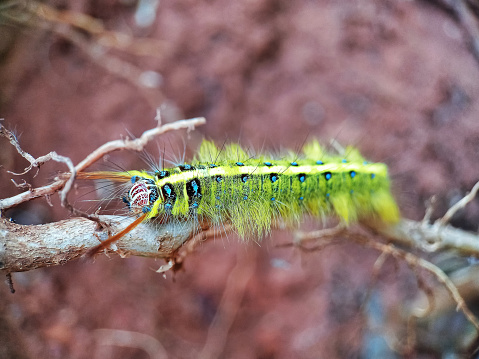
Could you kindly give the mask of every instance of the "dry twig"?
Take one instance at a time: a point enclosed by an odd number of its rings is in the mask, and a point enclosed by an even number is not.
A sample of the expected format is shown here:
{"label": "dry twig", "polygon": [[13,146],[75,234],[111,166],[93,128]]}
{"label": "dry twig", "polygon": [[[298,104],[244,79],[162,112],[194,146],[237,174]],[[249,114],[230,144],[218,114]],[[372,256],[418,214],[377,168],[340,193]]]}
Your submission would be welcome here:
{"label": "dry twig", "polygon": [[[52,184],[38,188],[32,189],[12,197],[0,200],[0,211],[4,211],[8,209],[35,198],[53,194],[63,188],[62,197],[62,203],[71,187],[75,174],[84,170],[104,156],[112,152],[119,150],[125,150],[142,151],[149,141],[158,136],[167,132],[182,129],[192,130],[197,126],[204,124],[207,121],[202,117],[190,119],[177,121],[163,125],[159,122],[158,126],[152,129],[145,131],[138,139],[124,139],[111,141],[106,143],[95,150],[76,166],[70,168],[70,173],[74,174],[67,179],[56,178]],[[0,123],[0,129],[6,130]]]}
{"label": "dry twig", "polygon": [[[405,261],[411,268],[421,268],[432,274],[446,288],[457,305],[457,309],[462,311],[468,320],[479,330],[479,321],[467,306],[464,300],[456,287],[449,277],[438,267],[432,263],[411,253],[405,251],[401,249],[397,248],[390,244],[384,244],[371,239],[371,237],[362,233],[348,229],[344,229],[341,231],[335,231],[334,236],[339,235],[349,240],[371,248],[376,249],[397,259]],[[310,234],[305,234],[303,238],[308,241],[311,241],[314,237],[315,231]],[[296,246],[303,246],[302,240],[300,237],[295,243]],[[324,236],[320,240],[325,241]]]}
{"label": "dry twig", "polygon": [[[149,335],[137,332],[123,330],[109,329],[96,329],[94,333],[97,343],[103,345],[118,346],[142,349],[148,354],[151,359],[163,359],[168,358],[166,350],[162,344],[155,338]],[[104,358],[106,355],[98,355],[97,358]]]}
{"label": "dry twig", "polygon": [[74,44],[86,54],[90,59],[94,63],[110,73],[129,82],[140,89],[140,93],[144,96],[150,105],[154,108],[160,103],[164,102],[165,98],[159,88],[162,79],[160,74],[152,71],[145,71],[132,63],[121,59],[117,56],[109,55],[108,51],[111,47],[137,56],[146,56],[162,57],[166,55],[167,43],[156,39],[142,38],[135,38],[123,33],[115,32],[106,30],[102,21],[82,13],[65,10],[58,10],[46,4],[30,0],[28,1],[10,1],[0,13],[0,20],[4,17],[9,23],[37,28],[50,32],[61,37]]}
{"label": "dry twig", "polygon": [[479,190],[479,180],[474,186],[470,192],[459,201],[451,207],[441,219],[439,219],[439,223],[443,225],[446,225],[459,210],[462,209],[475,198],[476,195]]}

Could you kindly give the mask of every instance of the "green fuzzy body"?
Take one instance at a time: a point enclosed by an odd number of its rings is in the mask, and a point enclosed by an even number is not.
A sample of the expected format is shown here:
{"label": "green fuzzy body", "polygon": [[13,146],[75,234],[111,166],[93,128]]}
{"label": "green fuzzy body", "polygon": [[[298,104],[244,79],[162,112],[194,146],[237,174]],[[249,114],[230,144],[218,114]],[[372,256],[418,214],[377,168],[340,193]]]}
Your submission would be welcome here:
{"label": "green fuzzy body", "polygon": [[236,144],[229,145],[220,151],[212,142],[204,141],[195,159],[189,164],[151,173],[146,171],[128,171],[129,175],[153,181],[157,188],[158,198],[150,203],[144,212],[148,212],[147,220],[162,216],[183,220],[194,217],[213,225],[232,224],[239,235],[244,238],[260,238],[270,231],[272,223],[280,219],[293,226],[305,215],[322,218],[330,215],[337,216],[346,224],[365,218],[376,219],[386,223],[395,223],[399,218],[399,212],[395,201],[390,192],[390,184],[386,165],[379,163],[369,163],[353,148],[346,149],[346,157],[326,154],[316,141],[305,146],[302,156],[292,153],[276,159],[263,155],[251,157]]}

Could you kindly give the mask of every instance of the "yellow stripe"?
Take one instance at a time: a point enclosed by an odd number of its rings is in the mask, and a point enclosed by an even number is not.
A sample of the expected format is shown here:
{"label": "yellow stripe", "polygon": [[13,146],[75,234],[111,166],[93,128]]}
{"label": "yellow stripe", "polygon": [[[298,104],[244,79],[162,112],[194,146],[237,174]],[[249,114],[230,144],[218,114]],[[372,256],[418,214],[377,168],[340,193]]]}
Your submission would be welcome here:
{"label": "yellow stripe", "polygon": [[[334,172],[332,173],[355,171],[359,173],[364,173],[375,174],[379,176],[387,176],[387,170],[385,165],[380,163],[376,163],[365,165],[354,163],[348,163],[344,164],[329,164],[314,166],[307,165],[297,166],[236,166],[224,169],[225,165],[208,169],[197,169],[180,173],[173,173],[168,177],[155,181],[156,185],[161,187],[167,183],[175,184],[188,181],[194,178],[209,176],[226,175],[232,176],[245,174],[254,175],[265,175],[273,173],[284,174],[284,175],[306,173],[315,174],[327,172]],[[145,173],[144,176],[148,178],[154,179],[154,177]]]}

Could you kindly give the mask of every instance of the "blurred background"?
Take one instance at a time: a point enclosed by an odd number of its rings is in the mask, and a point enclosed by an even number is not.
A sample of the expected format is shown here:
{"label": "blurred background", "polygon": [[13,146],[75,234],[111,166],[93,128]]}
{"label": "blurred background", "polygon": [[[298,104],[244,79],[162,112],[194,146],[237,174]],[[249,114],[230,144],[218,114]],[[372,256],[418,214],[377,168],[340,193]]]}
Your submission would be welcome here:
{"label": "blurred background", "polygon": [[[154,157],[163,146],[175,154],[191,156],[202,138],[238,142],[257,150],[299,149],[307,138],[315,138],[358,147],[367,158],[388,163],[403,217],[420,220],[429,197],[436,195],[435,219],[467,192],[479,178],[479,99],[479,57],[469,45],[477,32],[476,6],[467,2],[415,1],[363,0],[354,1],[302,0],[193,1],[189,0],[13,1],[0,2],[0,115],[3,125],[15,132],[24,150],[37,157],[53,150],[77,163],[103,143],[129,135],[137,136],[153,126],[157,106],[165,106],[165,121],[200,116],[206,117],[208,123],[189,134],[181,133],[159,139],[150,149]],[[99,256],[95,261],[79,260],[61,266],[12,275],[17,292],[11,295],[6,285],[0,287],[0,357],[11,358],[398,358],[463,358],[475,349],[475,332],[451,302],[421,321],[411,321],[408,313],[425,299],[416,275],[435,291],[438,285],[434,279],[388,257],[378,271],[374,269],[380,253],[345,241],[308,253],[278,246],[293,239],[290,231],[276,231],[260,243],[242,244],[234,235],[205,242],[187,259],[182,270],[164,277],[154,272],[164,262],[160,260]],[[38,224],[70,217],[54,197],[51,204],[41,198],[6,213],[21,224]],[[21,172],[28,164],[4,138],[0,140],[0,199],[19,192],[5,170]],[[459,270],[475,271],[475,260],[442,254],[430,258],[450,273]],[[67,170],[57,163],[47,163],[35,178],[35,171],[14,180],[38,186],[46,184],[59,171]],[[453,224],[463,229],[478,231],[479,203],[478,199],[454,218]],[[137,154],[118,153],[109,159],[131,170],[145,167]],[[473,307],[477,297],[473,290],[467,302]],[[448,294],[438,291],[439,301]],[[317,228],[312,222],[302,229]]]}

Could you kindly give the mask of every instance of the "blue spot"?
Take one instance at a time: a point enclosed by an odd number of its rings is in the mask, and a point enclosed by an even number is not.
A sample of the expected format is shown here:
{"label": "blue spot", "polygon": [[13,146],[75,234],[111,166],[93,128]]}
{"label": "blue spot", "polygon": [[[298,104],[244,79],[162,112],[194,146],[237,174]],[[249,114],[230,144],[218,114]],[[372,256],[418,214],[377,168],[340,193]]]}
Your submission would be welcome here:
{"label": "blue spot", "polygon": [[275,197],[273,197],[272,196],[271,201],[275,201]]}
{"label": "blue spot", "polygon": [[155,192],[154,190],[150,193],[149,198],[150,203],[151,203],[155,202],[158,198],[158,194],[156,190]]}
{"label": "blue spot", "polygon": [[364,161],[363,164],[364,165],[370,164],[367,162],[369,161]]}
{"label": "blue spot", "polygon": [[350,194],[353,194],[354,192],[354,190],[350,190]]}
{"label": "blue spot", "polygon": [[193,203],[191,207],[193,208],[197,208],[199,206],[197,202],[196,202],[194,203]]}
{"label": "blue spot", "polygon": [[303,200],[305,198],[301,196],[300,198],[299,196],[299,200]]}
{"label": "blue spot", "polygon": [[326,196],[328,199],[330,197],[330,193],[327,193]]}
{"label": "blue spot", "polygon": [[242,178],[241,177],[243,183],[246,183],[248,179],[248,175],[243,175]]}
{"label": "blue spot", "polygon": [[220,196],[216,196],[215,198],[216,200],[220,200]]}
{"label": "blue spot", "polygon": [[298,163],[294,161],[295,162],[291,162],[291,166],[298,166]]}
{"label": "blue spot", "polygon": [[183,164],[185,165],[181,165],[177,167],[182,171],[186,171],[193,170],[194,168],[194,167],[188,164]]}
{"label": "blue spot", "polygon": [[151,208],[147,206],[145,206],[142,208],[142,211],[143,213],[147,213],[151,211]]}
{"label": "blue spot", "polygon": [[215,164],[210,164],[209,166],[210,168],[214,168],[218,166]]}
{"label": "blue spot", "polygon": [[350,175],[352,179],[353,178],[356,176],[356,172],[354,171],[350,171]]}
{"label": "blue spot", "polygon": [[324,163],[324,162],[319,160],[315,162],[317,163],[315,164],[319,165],[323,165]]}
{"label": "blue spot", "polygon": [[268,166],[268,167],[272,166],[272,163],[270,162],[264,162],[264,165]]}
{"label": "blue spot", "polygon": [[304,183],[305,179],[305,174],[299,174],[298,177],[300,182],[303,183]]}
{"label": "blue spot", "polygon": [[173,206],[169,203],[166,203],[164,206],[165,209],[170,210],[172,207]]}
{"label": "blue spot", "polygon": [[277,181],[277,176],[273,175],[271,176],[271,180],[273,183]]}
{"label": "blue spot", "polygon": [[159,171],[155,173],[155,174],[158,179],[162,179],[169,176],[169,172],[164,170],[160,171]]}
{"label": "blue spot", "polygon": [[342,159],[342,163],[347,163],[347,160],[346,159]]}
{"label": "blue spot", "polygon": [[326,180],[330,180],[332,176],[331,172],[326,172],[324,175]]}
{"label": "blue spot", "polygon": [[223,176],[216,176],[216,180],[219,184],[221,182],[223,178],[221,177]]}
{"label": "blue spot", "polygon": [[374,179],[376,175],[373,173],[371,175],[371,179]]}
{"label": "blue spot", "polygon": [[236,165],[239,166],[243,166],[245,165],[241,162],[236,162]]}
{"label": "blue spot", "polygon": [[243,200],[247,200],[248,198],[248,196],[244,196],[243,199]]}
{"label": "blue spot", "polygon": [[134,183],[139,180],[140,177],[138,176],[132,176],[131,178],[131,182]]}

